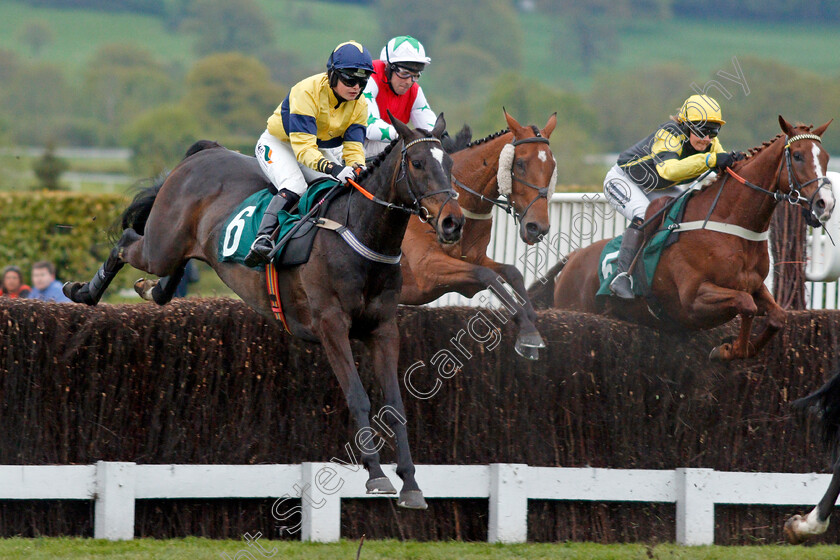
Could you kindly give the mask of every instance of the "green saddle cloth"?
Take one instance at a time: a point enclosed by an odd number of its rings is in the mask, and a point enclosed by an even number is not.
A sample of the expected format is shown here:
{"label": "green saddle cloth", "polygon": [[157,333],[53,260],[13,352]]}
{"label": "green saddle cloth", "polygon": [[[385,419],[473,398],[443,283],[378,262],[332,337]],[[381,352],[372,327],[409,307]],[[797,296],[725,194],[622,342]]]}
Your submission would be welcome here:
{"label": "green saddle cloth", "polygon": [[[257,235],[262,217],[273,195],[268,189],[263,189],[245,199],[234,211],[225,223],[218,247],[218,261],[242,263]],[[278,215],[280,230],[277,239],[282,239],[294,226],[323,196],[330,189],[339,183],[333,180],[325,180],[309,187],[302,196],[298,206],[298,213],[292,214],[282,210]]]}
{"label": "green saddle cloth", "polygon": [[[637,264],[634,270],[633,292],[638,297],[646,297],[649,293],[649,287],[652,286],[654,275],[663,250],[668,244],[668,238],[677,232],[669,229],[670,225],[680,223],[686,202],[690,198],[690,194],[683,197],[670,208],[660,229],[645,246],[641,258],[643,262]],[[598,270],[600,285],[596,296],[612,296],[609,286],[617,273],[615,262],[618,256],[623,234],[613,239],[605,245],[600,256]],[[638,281],[637,278],[643,270],[645,282]]]}

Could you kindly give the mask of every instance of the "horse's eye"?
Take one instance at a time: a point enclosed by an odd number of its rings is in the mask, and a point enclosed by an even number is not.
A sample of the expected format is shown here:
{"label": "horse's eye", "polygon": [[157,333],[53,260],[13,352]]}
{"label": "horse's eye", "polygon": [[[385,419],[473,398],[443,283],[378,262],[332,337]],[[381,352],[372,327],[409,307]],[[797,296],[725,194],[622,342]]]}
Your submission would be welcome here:
{"label": "horse's eye", "polygon": [[799,152],[795,152],[793,155],[793,159],[798,162],[804,161],[800,153]]}
{"label": "horse's eye", "polygon": [[422,162],[418,160],[412,160],[411,163],[414,168],[420,170],[418,169],[422,169]]}
{"label": "horse's eye", "polygon": [[522,159],[517,159],[516,162],[517,167],[521,170],[524,171],[526,166],[525,163],[526,162]]}

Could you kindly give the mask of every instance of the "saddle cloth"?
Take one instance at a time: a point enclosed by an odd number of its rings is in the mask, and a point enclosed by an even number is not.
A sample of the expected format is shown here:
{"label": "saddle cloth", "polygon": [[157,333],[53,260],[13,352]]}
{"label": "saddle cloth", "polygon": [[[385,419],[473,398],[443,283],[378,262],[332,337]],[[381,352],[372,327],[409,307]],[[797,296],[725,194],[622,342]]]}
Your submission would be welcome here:
{"label": "saddle cloth", "polygon": [[[220,238],[218,250],[219,261],[242,263],[258,233],[260,222],[273,195],[268,189],[263,189],[245,199],[233,212],[225,223]],[[301,217],[309,212],[325,195],[333,187],[339,183],[333,180],[324,180],[310,186],[301,197],[296,213],[281,211],[278,216],[280,230],[276,240],[281,240],[300,221]],[[286,265],[301,264],[307,261],[311,243],[314,239],[311,223],[302,225],[287,244],[275,254],[275,263]],[[303,256],[300,251],[294,251],[291,261],[285,257],[290,247],[303,238],[307,238],[307,246],[303,248]]]}
{"label": "saddle cloth", "polygon": [[[677,241],[678,231],[668,229],[673,224],[679,224],[682,220],[686,204],[691,195],[686,195],[674,204],[668,211],[662,223],[642,249],[642,254],[636,263],[633,273],[633,291],[636,296],[647,297],[651,295],[650,287],[663,250]],[[609,285],[617,273],[615,262],[618,256],[623,234],[613,239],[605,245],[598,262],[599,289],[595,296],[612,296]]]}

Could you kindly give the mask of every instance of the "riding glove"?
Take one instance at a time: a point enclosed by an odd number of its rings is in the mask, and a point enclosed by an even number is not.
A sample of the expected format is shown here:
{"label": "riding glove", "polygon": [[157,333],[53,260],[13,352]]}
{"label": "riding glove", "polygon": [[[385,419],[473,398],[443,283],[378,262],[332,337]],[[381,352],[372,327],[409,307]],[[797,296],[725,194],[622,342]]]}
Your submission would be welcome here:
{"label": "riding glove", "polygon": [[726,152],[720,152],[716,154],[716,163],[714,168],[718,170],[723,170],[727,168],[732,166],[736,161],[735,157],[731,154]]}
{"label": "riding glove", "polygon": [[352,167],[349,166],[333,165],[329,172],[335,178],[342,183],[346,183],[348,179],[353,179],[357,176]]}

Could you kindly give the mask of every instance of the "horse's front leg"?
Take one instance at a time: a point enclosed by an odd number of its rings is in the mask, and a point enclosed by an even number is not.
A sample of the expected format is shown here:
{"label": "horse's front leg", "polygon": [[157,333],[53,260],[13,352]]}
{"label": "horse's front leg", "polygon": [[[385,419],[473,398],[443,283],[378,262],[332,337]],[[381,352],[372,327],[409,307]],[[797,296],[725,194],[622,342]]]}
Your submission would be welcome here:
{"label": "horse's front leg", "polygon": [[[415,467],[413,463],[409,446],[406,426],[407,420],[400,390],[397,374],[399,351],[399,334],[396,319],[390,319],[373,331],[368,341],[375,372],[384,392],[385,406],[376,416],[380,428],[388,430],[388,435],[396,440],[397,458],[397,473],[403,481],[403,486],[398,503],[399,506],[411,509],[427,509],[427,504],[415,479]],[[383,420],[386,425],[381,425]]]}
{"label": "horse's front leg", "polygon": [[799,544],[814,536],[825,532],[829,524],[829,517],[840,494],[840,459],[833,465],[833,475],[827,491],[815,508],[805,516],[797,514],[788,519],[784,526],[784,532],[790,544]]}
{"label": "horse's front leg", "polygon": [[514,318],[519,328],[515,349],[520,356],[535,360],[539,358],[539,348],[545,348],[545,344],[535,326],[537,315],[529,298],[522,274],[515,266],[497,262],[485,256],[479,264],[495,272],[493,283],[498,285],[498,277],[503,278],[514,291],[513,297],[501,285],[498,290],[493,290],[499,298],[504,300],[514,314]]}
{"label": "horse's front leg", "polygon": [[351,415],[354,419],[358,430],[355,440],[360,452],[363,464],[370,474],[366,485],[368,493],[378,493],[395,494],[396,491],[382,470],[375,438],[371,437],[374,433],[369,424],[370,402],[355,366],[349,339],[350,320],[344,312],[335,307],[321,312],[314,322],[316,333],[322,343],[327,357],[344,393]]}
{"label": "horse's front leg", "polygon": [[758,309],[758,314],[761,315],[767,314],[768,318],[766,326],[752,341],[750,345],[754,353],[762,349],[777,332],[785,326],[787,318],[787,313],[779,306],[766,286],[762,283],[760,289],[754,296]]}
{"label": "horse's front leg", "polygon": [[750,353],[750,336],[753,320],[758,308],[752,296],[745,292],[722,287],[710,282],[704,282],[698,288],[695,298],[690,307],[692,318],[701,322],[706,318],[724,315],[728,312],[733,312],[741,317],[741,324],[738,338],[732,343],[726,342],[712,349],[710,359],[729,360],[748,357],[755,352]]}

